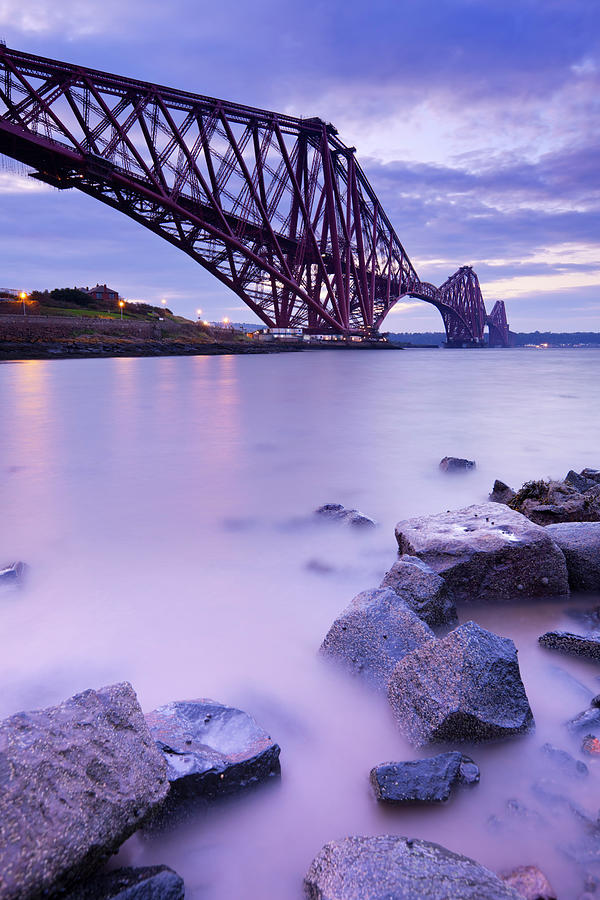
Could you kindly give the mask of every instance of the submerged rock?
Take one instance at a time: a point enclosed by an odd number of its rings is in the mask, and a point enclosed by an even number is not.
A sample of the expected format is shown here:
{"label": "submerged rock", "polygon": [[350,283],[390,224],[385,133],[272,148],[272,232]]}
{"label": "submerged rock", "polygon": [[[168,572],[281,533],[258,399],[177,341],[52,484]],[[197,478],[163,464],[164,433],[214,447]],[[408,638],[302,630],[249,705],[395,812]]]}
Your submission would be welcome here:
{"label": "submerged rock", "polygon": [[371,770],[370,778],[377,800],[394,803],[410,803],[419,802],[438,803],[447,801],[456,784],[472,784],[479,781],[480,772],[473,760],[457,751],[453,751],[428,758],[409,761],[384,763]]}
{"label": "submerged rock", "polygon": [[380,587],[393,589],[414,613],[431,627],[451,625],[457,622],[457,612],[452,596],[444,579],[435,573],[432,568],[416,556],[403,555],[395,562],[382,581]]}
{"label": "submerged rock", "polygon": [[486,503],[449,512],[400,521],[395,528],[400,553],[417,556],[429,565],[433,571],[444,578],[456,601],[478,601],[489,602],[508,601],[520,595],[542,597],[568,593],[568,580],[565,560],[562,552],[545,529],[532,523],[522,515],[501,504]]}
{"label": "submerged rock", "polygon": [[557,900],[556,894],[546,877],[537,866],[530,865],[518,867],[507,874],[501,876],[502,881],[513,889],[517,891],[518,895],[526,900]]}
{"label": "submerged rock", "polygon": [[564,750],[555,747],[549,743],[545,743],[541,749],[547,759],[551,761],[553,765],[569,776],[580,778],[588,776],[589,772],[588,768],[584,762],[575,759],[571,754]]}
{"label": "submerged rock", "polygon": [[571,654],[582,656],[593,659],[600,659],[600,634],[594,635],[583,636],[561,631],[550,631],[539,637],[539,643],[548,648]]}
{"label": "submerged rock", "polygon": [[434,635],[430,628],[412,611],[395,591],[386,588],[365,591],[356,596],[350,604],[334,622],[324,640],[319,652],[324,656],[333,658],[352,674],[365,676],[384,688],[397,662],[408,653],[428,641],[434,641]]}
{"label": "submerged rock", "polygon": [[169,790],[165,763],[148,730],[134,691],[127,682],[97,690],[88,690],[50,708],[17,714],[0,723],[0,894],[4,900],[38,897],[79,883],[113,853],[140,825],[148,813],[165,798]]}
{"label": "submerged rock", "polygon": [[340,504],[325,504],[315,510],[315,515],[325,520],[338,521],[356,528],[371,528],[376,526],[375,521],[364,515],[359,511],[355,509],[348,509]]}
{"label": "submerged rock", "polygon": [[583,522],[561,523],[547,526],[547,531],[561,549],[565,556],[569,578],[570,587],[574,590],[595,591],[600,591],[600,521],[596,522]]}
{"label": "submerged rock", "polygon": [[0,587],[10,587],[19,586],[23,584],[26,574],[28,568],[25,563],[20,561],[0,566]]}
{"label": "submerged rock", "polygon": [[523,900],[518,893],[499,879],[495,874],[475,861],[431,842],[392,835],[381,835],[372,837],[354,836],[326,844],[312,862],[304,882],[307,897],[311,900],[412,900],[481,900]]}
{"label": "submerged rock", "polygon": [[591,729],[600,733],[600,709],[594,706],[590,706],[589,708],[576,715],[566,723],[567,728],[572,732],[576,733],[580,733],[585,730]]}
{"label": "submerged rock", "polygon": [[124,868],[102,873],[78,886],[74,892],[69,893],[65,900],[183,900],[185,892],[183,879],[175,872],[166,866],[150,866],[152,867]]}
{"label": "submerged rock", "polygon": [[388,696],[401,730],[418,746],[431,741],[477,741],[504,737],[525,732],[533,728],[533,717],[520,674],[515,645],[510,639],[498,636],[469,621],[448,634],[413,651],[397,664],[389,680]]}
{"label": "submerged rock", "polygon": [[280,748],[250,715],[238,709],[226,706],[209,699],[172,702],[145,715],[150,732],[167,763],[167,777],[171,785],[172,800],[202,796],[209,797],[238,790],[250,784],[280,773],[279,757]]}
{"label": "submerged rock", "polygon": [[445,472],[455,473],[468,471],[476,469],[476,465],[475,461],[462,458],[450,457],[444,457],[439,464],[440,469]]}
{"label": "submerged rock", "polygon": [[492,491],[489,495],[488,500],[492,502],[507,504],[515,497],[515,491],[502,481],[496,479],[494,483]]}

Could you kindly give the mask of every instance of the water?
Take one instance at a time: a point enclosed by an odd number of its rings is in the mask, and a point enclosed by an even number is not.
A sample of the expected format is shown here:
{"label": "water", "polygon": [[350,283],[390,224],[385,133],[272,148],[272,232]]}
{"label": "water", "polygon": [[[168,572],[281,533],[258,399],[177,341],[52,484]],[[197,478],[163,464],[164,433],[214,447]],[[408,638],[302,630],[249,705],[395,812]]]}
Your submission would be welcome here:
{"label": "water", "polygon": [[[557,777],[539,750],[547,740],[578,755],[579,744],[562,725],[600,691],[599,666],[545,651],[536,644],[539,633],[570,623],[562,602],[460,611],[461,622],[470,618],[515,640],[538,730],[532,736],[466,749],[481,766],[481,784],[458,792],[443,808],[396,810],[376,805],[368,781],[369,770],[380,762],[424,756],[402,740],[384,699],[321,661],[315,652],[333,620],[358,591],[377,585],[395,556],[394,522],[405,517],[484,501],[496,476],[511,484],[600,464],[600,354],[596,351],[321,351],[273,356],[37,361],[0,365],[0,474],[3,502],[0,563],[21,557],[32,566],[25,592],[1,596],[0,715],[54,703],[80,690],[130,679],[145,711],[176,698],[210,697],[249,710],[282,746],[282,780],[218,805],[164,834],[129,839],[116,863],[172,865],[186,880],[187,898],[300,900],[302,876],[324,842],[350,834],[398,833],[437,841],[499,870],[533,862],[543,867],[561,898],[577,897],[585,873],[556,847],[583,838],[586,829],[570,810],[548,806],[531,791],[536,779]],[[326,501],[357,507],[381,523],[376,532],[355,534],[338,527],[316,527],[310,511]],[[589,810],[598,811],[600,763],[588,760],[590,779],[572,784],[558,775],[563,790]],[[476,458],[478,470],[463,477],[444,476],[436,466],[444,454]],[[515,797],[531,812],[511,815],[505,806]],[[572,605],[593,606],[600,597],[572,597]]]}

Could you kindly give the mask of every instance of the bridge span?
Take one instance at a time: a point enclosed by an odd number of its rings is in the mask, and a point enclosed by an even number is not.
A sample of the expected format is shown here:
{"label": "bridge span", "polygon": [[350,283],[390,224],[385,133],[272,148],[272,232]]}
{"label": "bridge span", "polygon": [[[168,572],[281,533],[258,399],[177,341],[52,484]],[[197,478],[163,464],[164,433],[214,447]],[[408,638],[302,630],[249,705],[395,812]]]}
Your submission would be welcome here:
{"label": "bridge span", "polygon": [[34,169],[31,176],[60,189],[77,189],[122,212],[183,251],[231,289],[268,327],[303,327],[306,331],[369,335],[378,331],[393,305],[404,297],[416,297],[434,305],[442,316],[449,346],[476,346],[484,344],[484,327],[488,324],[490,346],[509,346],[509,332],[503,300],[497,302],[488,317],[476,274],[471,267],[462,267],[439,287],[421,281],[355,156],[355,148],[344,146],[333,126],[317,118],[297,118],[27,54],[0,44],[0,152]]}

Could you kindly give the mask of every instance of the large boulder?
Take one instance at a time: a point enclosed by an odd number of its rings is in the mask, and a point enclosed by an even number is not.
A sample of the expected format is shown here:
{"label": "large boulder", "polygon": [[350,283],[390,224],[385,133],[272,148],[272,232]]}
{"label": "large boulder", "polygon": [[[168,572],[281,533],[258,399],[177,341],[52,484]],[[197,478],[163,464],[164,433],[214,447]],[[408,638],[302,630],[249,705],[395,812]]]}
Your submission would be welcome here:
{"label": "large boulder", "polygon": [[548,525],[546,530],[561,549],[565,557],[568,571],[570,585],[573,590],[600,591],[600,521],[596,522],[577,522]]}
{"label": "large boulder", "polygon": [[169,790],[164,759],[151,736],[131,684],[123,683],[97,690],[88,690],[50,708],[16,714],[0,723],[0,894],[3,900],[35,898],[79,883],[121,845],[140,825],[153,808],[164,800]]}
{"label": "large boulder", "polygon": [[550,631],[539,637],[539,643],[547,648],[557,650],[561,652],[600,660],[600,633],[583,636],[562,631]]}
{"label": "large boulder", "polygon": [[444,579],[435,573],[427,563],[415,556],[403,555],[395,562],[382,581],[380,587],[393,589],[414,613],[431,627],[450,625],[457,623],[457,613],[453,598]]}
{"label": "large boulder", "polygon": [[415,802],[438,803],[447,801],[453,789],[458,784],[473,784],[479,782],[480,772],[473,760],[457,751],[450,751],[433,757],[408,761],[383,763],[371,770],[370,779],[377,799],[385,802],[406,804]]}
{"label": "large boulder", "polygon": [[428,643],[406,655],[396,666],[388,683],[388,696],[398,723],[407,737],[418,746],[428,742],[475,741],[504,737],[527,732],[533,725],[533,717],[520,675],[516,649],[512,640],[493,634],[473,622],[466,622],[444,637]]}
{"label": "large boulder", "polygon": [[148,727],[167,764],[167,777],[171,785],[170,801],[204,796],[209,797],[238,790],[269,777],[280,773],[279,755],[280,748],[250,715],[236,708],[230,707],[209,699],[173,702],[161,707],[146,715]]}
{"label": "large boulder", "polygon": [[365,591],[356,596],[350,604],[334,622],[321,645],[320,653],[337,661],[352,674],[363,676],[384,687],[397,662],[409,652],[434,638],[433,632],[407,605],[395,591],[387,588]]}
{"label": "large boulder", "polygon": [[475,861],[431,842],[392,835],[379,835],[374,837],[353,836],[326,844],[312,862],[304,882],[306,894],[309,900],[418,900],[521,900],[521,896],[492,872]]}
{"label": "large boulder", "polygon": [[410,519],[397,523],[396,532],[400,553],[418,556],[445,580],[456,601],[478,601],[487,602],[508,601],[518,596],[544,597],[568,593],[568,580],[565,560],[562,552],[545,529],[530,522],[527,518],[501,504],[489,502],[449,512]]}
{"label": "large boulder", "polygon": [[175,872],[166,866],[150,866],[152,867],[124,868],[101,873],[77,887],[75,891],[70,892],[64,900],[183,900],[185,892],[183,879]]}

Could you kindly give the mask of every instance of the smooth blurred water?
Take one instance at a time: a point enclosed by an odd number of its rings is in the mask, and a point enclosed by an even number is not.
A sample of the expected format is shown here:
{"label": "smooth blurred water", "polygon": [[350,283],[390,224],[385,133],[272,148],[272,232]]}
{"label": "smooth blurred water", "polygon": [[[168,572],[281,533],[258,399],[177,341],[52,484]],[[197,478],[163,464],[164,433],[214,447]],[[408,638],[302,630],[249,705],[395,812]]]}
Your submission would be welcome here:
{"label": "smooth blurred water", "polygon": [[[394,522],[405,517],[484,501],[496,476],[515,486],[533,477],[564,477],[568,469],[600,465],[600,352],[593,350],[419,351],[315,351],[272,356],[36,361],[0,365],[0,480],[3,504],[0,563],[23,558],[32,568],[26,590],[1,596],[0,715],[54,703],[82,689],[125,679],[132,681],[145,711],[173,699],[209,697],[249,710],[282,746],[282,780],[215,806],[194,820],[155,837],[134,836],[119,854],[118,862],[172,865],[185,878],[188,898],[300,900],[304,872],[324,842],[350,834],[398,833],[434,840],[498,870],[535,862],[542,867],[563,899],[578,896],[585,873],[556,848],[584,836],[583,826],[569,810],[550,810],[530,790],[535,779],[548,776],[539,747],[548,740],[578,755],[578,745],[562,723],[587,705],[587,695],[559,673],[570,672],[594,694],[600,692],[599,667],[539,648],[538,634],[568,622],[564,602],[461,610],[461,621],[471,618],[515,640],[538,731],[525,738],[466,749],[482,767],[481,784],[461,791],[443,808],[391,810],[376,805],[367,779],[371,767],[383,761],[429,755],[411,748],[399,734],[384,699],[321,661],[315,653],[334,618],[360,590],[376,586],[395,557]],[[370,533],[314,525],[310,511],[326,501],[358,507],[381,524]],[[562,786],[591,811],[600,805],[599,764],[587,759],[592,774],[586,783]],[[438,461],[447,454],[477,459],[475,472],[454,478],[438,472]],[[545,823],[502,813],[510,797],[539,812]],[[593,606],[600,597],[572,597],[572,605]],[[486,824],[492,815],[505,818],[494,828]]]}

